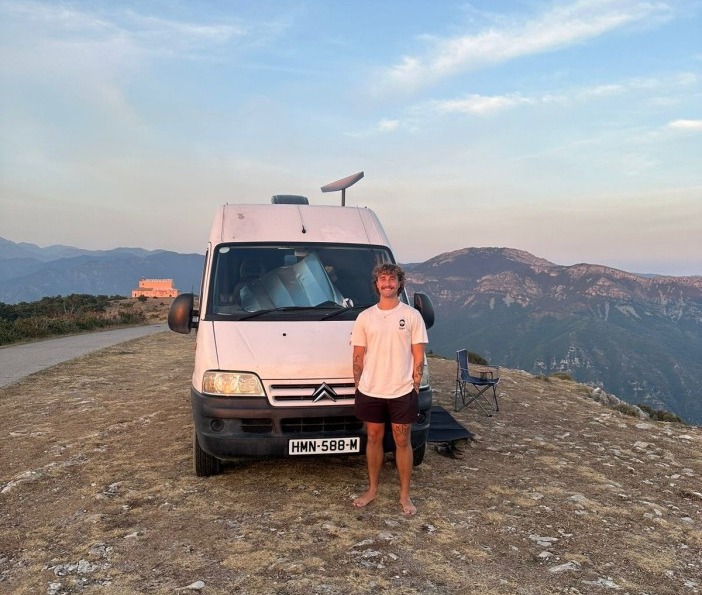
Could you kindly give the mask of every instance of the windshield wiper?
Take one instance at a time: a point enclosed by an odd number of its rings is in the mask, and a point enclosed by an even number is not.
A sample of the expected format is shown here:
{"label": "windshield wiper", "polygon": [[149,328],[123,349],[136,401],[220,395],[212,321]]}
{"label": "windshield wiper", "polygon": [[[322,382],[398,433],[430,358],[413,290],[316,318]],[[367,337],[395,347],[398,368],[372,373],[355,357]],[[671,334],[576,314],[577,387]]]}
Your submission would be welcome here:
{"label": "windshield wiper", "polygon": [[332,309],[343,308],[344,306],[339,304],[339,303],[329,300],[324,302],[322,302],[312,307],[315,309]]}
{"label": "windshield wiper", "polygon": [[374,304],[362,304],[358,305],[346,307],[342,307],[335,311],[330,313],[323,316],[321,320],[326,320],[334,317],[340,314],[356,311],[362,310],[368,308]]}
{"label": "windshield wiper", "polygon": [[334,302],[329,301],[313,306],[286,306],[275,308],[264,309],[248,313],[248,314],[237,319],[238,321],[248,320],[268,314],[276,312],[284,312],[310,310],[319,310],[334,309],[334,311],[324,315],[320,320],[328,319],[340,314],[365,309],[373,304],[369,304],[347,307],[341,306]]}

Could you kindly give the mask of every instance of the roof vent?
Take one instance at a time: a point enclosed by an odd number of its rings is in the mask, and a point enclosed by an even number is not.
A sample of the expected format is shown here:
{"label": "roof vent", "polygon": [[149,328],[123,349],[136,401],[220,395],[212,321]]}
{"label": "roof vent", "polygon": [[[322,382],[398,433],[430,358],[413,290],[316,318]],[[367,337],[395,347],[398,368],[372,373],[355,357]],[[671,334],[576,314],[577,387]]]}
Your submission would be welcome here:
{"label": "roof vent", "polygon": [[283,194],[272,196],[271,201],[274,204],[299,204],[308,205],[309,203],[308,198],[304,196],[298,195],[292,195]]}

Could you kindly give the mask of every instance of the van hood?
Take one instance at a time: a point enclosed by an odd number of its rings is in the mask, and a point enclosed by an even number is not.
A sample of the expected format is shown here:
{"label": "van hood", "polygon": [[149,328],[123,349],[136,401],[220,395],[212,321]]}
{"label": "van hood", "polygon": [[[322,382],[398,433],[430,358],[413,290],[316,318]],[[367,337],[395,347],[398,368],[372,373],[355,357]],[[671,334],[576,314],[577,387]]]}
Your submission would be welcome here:
{"label": "van hood", "polygon": [[352,357],[351,334],[353,322],[345,321],[261,321],[251,322],[217,321],[212,324],[219,370],[224,370],[256,372],[263,380],[310,379],[323,380],[352,378]]}

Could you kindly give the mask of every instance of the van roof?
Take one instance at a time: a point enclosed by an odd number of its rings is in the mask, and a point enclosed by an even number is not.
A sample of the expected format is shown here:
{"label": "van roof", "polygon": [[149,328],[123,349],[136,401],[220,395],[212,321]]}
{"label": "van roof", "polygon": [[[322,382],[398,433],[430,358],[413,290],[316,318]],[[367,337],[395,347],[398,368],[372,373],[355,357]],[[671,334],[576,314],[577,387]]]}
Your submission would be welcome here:
{"label": "van roof", "polygon": [[390,246],[389,241],[375,213],[367,208],[318,205],[288,204],[230,204],[219,207],[211,229],[210,240],[212,245],[234,242],[241,243],[274,241],[289,242],[311,242],[364,244]]}

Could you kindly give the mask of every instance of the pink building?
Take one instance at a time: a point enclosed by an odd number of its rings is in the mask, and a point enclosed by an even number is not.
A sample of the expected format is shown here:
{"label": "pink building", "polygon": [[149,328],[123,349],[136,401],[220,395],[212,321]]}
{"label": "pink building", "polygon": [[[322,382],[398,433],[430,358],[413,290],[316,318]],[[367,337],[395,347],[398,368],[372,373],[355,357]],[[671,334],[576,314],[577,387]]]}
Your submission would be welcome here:
{"label": "pink building", "polygon": [[132,298],[136,298],[141,296],[148,297],[167,298],[179,296],[179,291],[173,287],[173,279],[140,279],[138,289],[133,289],[131,295]]}

